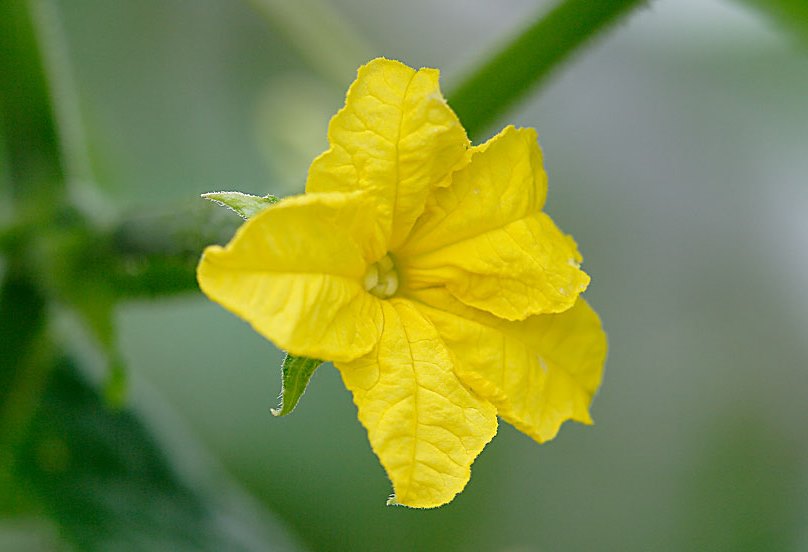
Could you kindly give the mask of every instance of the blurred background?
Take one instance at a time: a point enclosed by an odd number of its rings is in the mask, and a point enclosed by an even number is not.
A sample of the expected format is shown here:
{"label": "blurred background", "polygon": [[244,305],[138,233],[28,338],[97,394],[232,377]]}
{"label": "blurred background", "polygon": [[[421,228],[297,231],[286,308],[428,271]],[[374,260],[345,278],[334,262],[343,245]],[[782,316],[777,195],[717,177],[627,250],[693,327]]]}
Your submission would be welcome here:
{"label": "blurred background", "polygon": [[[594,427],[567,424],[555,441],[540,446],[505,424],[474,465],[471,482],[452,504],[431,512],[385,507],[390,487],[336,371],[328,364],[319,369],[295,413],[280,420],[269,415],[279,393],[281,353],[233,316],[194,291],[168,299],[125,301],[114,309],[120,355],[128,370],[130,407],[193,499],[212,511],[212,523],[250,550],[486,550],[506,552],[601,550],[808,550],[808,92],[808,44],[742,3],[720,0],[658,0],[640,9],[582,51],[543,88],[500,122],[537,127],[550,179],[548,213],[578,241],[592,282],[586,296],[602,317],[611,344],[604,383],[593,405]],[[78,159],[71,194],[103,218],[154,210],[180,216],[204,192],[221,190],[283,195],[301,192],[309,162],[326,147],[325,130],[359,64],[382,54],[414,66],[440,67],[444,90],[449,90],[481,59],[552,4],[533,0],[457,0],[381,3],[368,0],[138,1],[60,0],[41,3],[41,17],[55,24],[43,42],[53,48],[49,63],[62,76],[59,101]],[[67,474],[58,487],[34,483],[49,506],[0,510],[0,550],[64,550],[63,512],[91,490],[70,479],[69,440],[36,446],[33,458]],[[196,531],[162,505],[154,473],[147,471],[99,502],[114,501],[120,524],[151,515],[177,536]],[[90,382],[101,382],[105,363],[71,316],[57,311],[52,327]],[[79,541],[78,549],[167,550],[145,520],[129,541]],[[198,532],[169,549],[203,549]],[[81,521],[92,534],[93,518]]]}

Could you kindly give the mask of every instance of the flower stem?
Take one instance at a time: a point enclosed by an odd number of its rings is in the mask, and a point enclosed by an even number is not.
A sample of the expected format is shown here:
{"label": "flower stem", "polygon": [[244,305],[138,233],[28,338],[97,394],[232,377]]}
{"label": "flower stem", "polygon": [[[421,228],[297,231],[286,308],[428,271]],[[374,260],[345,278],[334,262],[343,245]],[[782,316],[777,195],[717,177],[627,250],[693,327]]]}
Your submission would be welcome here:
{"label": "flower stem", "polygon": [[62,198],[64,175],[56,125],[54,119],[46,75],[41,56],[41,49],[37,38],[28,4],[25,0],[9,0],[0,3],[0,132],[4,137],[8,175],[14,200],[28,204],[33,202],[53,204],[59,202]]}
{"label": "flower stem", "polygon": [[648,0],[563,0],[547,14],[541,17],[483,64],[466,77],[462,82],[449,96],[449,102],[472,137],[479,137],[502,113],[550,75],[552,71],[588,40]]}

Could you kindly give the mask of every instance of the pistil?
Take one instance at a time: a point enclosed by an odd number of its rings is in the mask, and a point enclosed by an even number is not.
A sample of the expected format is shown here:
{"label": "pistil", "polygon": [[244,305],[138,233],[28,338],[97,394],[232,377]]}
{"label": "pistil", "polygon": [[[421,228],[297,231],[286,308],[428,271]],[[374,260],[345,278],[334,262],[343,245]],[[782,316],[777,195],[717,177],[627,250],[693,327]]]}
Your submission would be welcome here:
{"label": "pistil", "polygon": [[383,299],[388,298],[395,294],[398,288],[399,282],[398,276],[392,259],[390,255],[386,255],[377,262],[368,266],[368,268],[363,279],[364,288],[370,293]]}

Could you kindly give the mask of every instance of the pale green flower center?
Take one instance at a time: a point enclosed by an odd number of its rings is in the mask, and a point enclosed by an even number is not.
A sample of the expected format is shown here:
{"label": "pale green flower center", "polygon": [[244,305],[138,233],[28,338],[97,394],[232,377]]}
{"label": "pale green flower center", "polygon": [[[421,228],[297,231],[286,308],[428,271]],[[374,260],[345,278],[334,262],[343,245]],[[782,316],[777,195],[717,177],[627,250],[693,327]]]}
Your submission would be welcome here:
{"label": "pale green flower center", "polygon": [[370,293],[383,299],[389,298],[397,291],[399,283],[399,279],[392,259],[389,254],[373,264],[369,265],[363,279],[364,288]]}

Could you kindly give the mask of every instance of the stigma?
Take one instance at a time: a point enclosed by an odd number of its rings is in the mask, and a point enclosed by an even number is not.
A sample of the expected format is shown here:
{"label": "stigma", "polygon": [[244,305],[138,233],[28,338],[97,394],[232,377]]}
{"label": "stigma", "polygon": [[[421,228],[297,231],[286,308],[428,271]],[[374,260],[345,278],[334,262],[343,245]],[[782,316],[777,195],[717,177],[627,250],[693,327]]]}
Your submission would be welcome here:
{"label": "stigma", "polygon": [[392,259],[388,253],[377,262],[369,265],[363,279],[364,288],[370,293],[380,298],[385,299],[394,295],[398,288],[399,284],[399,279]]}

